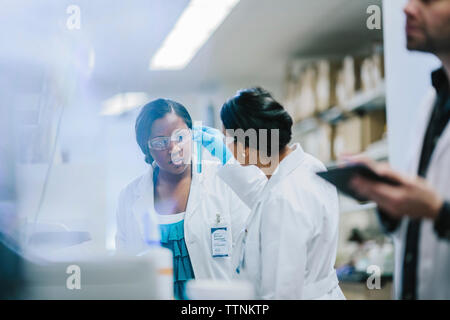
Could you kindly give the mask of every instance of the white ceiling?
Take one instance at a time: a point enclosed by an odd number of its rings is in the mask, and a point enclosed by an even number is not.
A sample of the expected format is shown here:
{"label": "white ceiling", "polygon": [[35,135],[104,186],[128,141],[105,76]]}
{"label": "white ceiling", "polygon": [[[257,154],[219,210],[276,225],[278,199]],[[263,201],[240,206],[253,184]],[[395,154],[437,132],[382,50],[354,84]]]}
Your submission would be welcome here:
{"label": "white ceiling", "polygon": [[[0,33],[0,76],[10,84],[25,91],[39,88],[44,72],[56,68],[61,72],[65,65],[64,58],[70,50],[76,50],[80,68],[86,68],[87,54],[91,48],[95,51],[95,66],[89,80],[90,87],[106,96],[122,91],[144,91],[152,93],[162,90],[204,90],[236,81],[250,81],[256,84],[262,80],[281,79],[287,61],[294,57],[341,54],[354,51],[376,40],[382,40],[382,32],[365,29],[367,7],[371,4],[382,5],[380,0],[242,0],[185,69],[181,71],[148,71],[149,59],[157,50],[187,4],[189,0],[76,0],[32,1],[20,0],[2,3],[0,13],[1,28]],[[65,25],[68,15],[66,11],[67,6],[75,3],[81,7],[81,30],[68,31]]]}

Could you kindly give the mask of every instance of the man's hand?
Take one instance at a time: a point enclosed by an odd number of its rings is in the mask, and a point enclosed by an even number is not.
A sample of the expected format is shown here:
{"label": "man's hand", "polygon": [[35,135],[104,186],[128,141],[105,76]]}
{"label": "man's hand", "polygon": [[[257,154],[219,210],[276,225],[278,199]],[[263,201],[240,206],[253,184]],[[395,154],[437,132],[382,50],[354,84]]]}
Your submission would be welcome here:
{"label": "man's hand", "polygon": [[396,186],[371,180],[358,176],[351,180],[351,187],[359,194],[377,203],[378,207],[394,218],[401,218],[404,216],[408,216],[412,218],[421,218],[436,219],[443,205],[444,201],[431,187],[422,177],[407,177],[400,174],[391,169],[387,163],[377,163],[366,158],[358,157],[346,159],[353,163],[362,163],[369,167],[379,175],[386,177],[397,182]]}

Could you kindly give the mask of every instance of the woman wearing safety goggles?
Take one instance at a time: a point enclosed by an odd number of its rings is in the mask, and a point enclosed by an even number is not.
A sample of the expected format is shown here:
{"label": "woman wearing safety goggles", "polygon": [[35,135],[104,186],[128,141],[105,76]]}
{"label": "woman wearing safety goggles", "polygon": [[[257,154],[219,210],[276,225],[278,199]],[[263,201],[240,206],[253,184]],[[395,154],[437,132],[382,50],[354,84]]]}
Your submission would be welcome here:
{"label": "woman wearing safety goggles", "polygon": [[[195,170],[197,157],[192,157],[193,143],[192,132],[192,119],[184,106],[171,100],[159,99],[149,103],[143,107],[136,121],[136,140],[145,156],[145,160],[150,166],[148,172],[131,182],[120,194],[117,215],[116,248],[139,254],[156,242],[171,250],[173,255],[174,289],[176,298],[184,298],[183,289],[186,281],[192,279],[215,279],[228,280],[232,278],[233,272],[232,263],[233,247],[249,213],[249,209],[236,195],[216,174],[219,167],[219,163],[203,166],[203,170]],[[208,152],[204,152],[200,146],[200,158],[214,160]],[[158,228],[153,228],[156,223]]]}

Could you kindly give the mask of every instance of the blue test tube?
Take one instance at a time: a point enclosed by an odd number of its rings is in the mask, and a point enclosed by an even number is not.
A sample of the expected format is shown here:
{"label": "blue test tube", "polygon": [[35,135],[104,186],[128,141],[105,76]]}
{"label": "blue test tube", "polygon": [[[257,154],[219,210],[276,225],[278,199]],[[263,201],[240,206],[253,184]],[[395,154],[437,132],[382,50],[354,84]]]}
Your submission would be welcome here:
{"label": "blue test tube", "polygon": [[197,144],[197,172],[200,173],[201,173],[202,169],[202,149],[202,145],[201,141],[198,141]]}

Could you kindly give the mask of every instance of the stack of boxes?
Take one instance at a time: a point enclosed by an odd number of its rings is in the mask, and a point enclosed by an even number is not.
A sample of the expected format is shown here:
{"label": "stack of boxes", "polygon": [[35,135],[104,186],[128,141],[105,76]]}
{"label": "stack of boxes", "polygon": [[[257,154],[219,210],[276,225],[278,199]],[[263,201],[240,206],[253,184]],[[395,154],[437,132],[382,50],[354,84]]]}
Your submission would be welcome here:
{"label": "stack of boxes", "polygon": [[344,154],[355,154],[363,152],[371,144],[382,139],[386,130],[386,118],[384,110],[378,110],[361,116],[357,116],[349,118],[347,120],[337,123],[335,127],[333,141],[333,154],[332,158],[335,158]]}
{"label": "stack of boxes", "polygon": [[[383,54],[379,53],[364,57],[354,57],[348,56],[340,60],[320,60],[304,65],[296,75],[290,73],[287,83],[287,94],[284,105],[293,118],[295,123],[312,117],[316,117],[333,107],[346,111],[356,95],[374,91],[383,84],[384,72]],[[379,110],[360,115],[355,115],[334,124],[322,123],[313,131],[304,134],[298,139],[306,151],[314,155],[324,162],[328,162],[343,154],[353,154],[363,152],[368,145],[382,138],[386,128],[385,110]]]}

